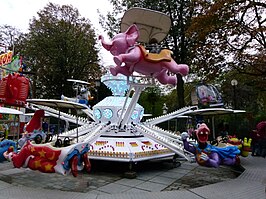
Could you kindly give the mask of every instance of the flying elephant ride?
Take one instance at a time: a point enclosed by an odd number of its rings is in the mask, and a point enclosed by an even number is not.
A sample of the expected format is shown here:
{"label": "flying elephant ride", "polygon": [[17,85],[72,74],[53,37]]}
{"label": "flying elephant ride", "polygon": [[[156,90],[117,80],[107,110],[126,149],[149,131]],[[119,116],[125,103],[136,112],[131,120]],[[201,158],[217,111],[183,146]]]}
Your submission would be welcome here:
{"label": "flying elephant ride", "polygon": [[[26,142],[19,153],[13,152],[5,152],[5,157],[13,162],[15,167],[20,167],[24,165],[29,168],[35,170],[39,170],[43,172],[57,172],[65,175],[70,172],[75,176],[83,166],[88,172],[91,167],[89,159],[128,162],[130,170],[133,164],[142,161],[169,157],[173,157],[174,162],[176,155],[183,157],[190,161],[194,161],[192,154],[183,150],[183,144],[181,138],[172,132],[166,131],[155,125],[183,114],[192,108],[188,107],[142,122],[141,121],[144,115],[144,109],[141,105],[137,103],[141,93],[144,88],[154,86],[156,81],[162,84],[177,85],[177,81],[176,74],[187,75],[189,70],[187,65],[183,64],[178,64],[171,58],[169,49],[161,54],[147,52],[138,42],[144,42],[148,43],[152,40],[159,42],[163,40],[167,35],[171,25],[171,19],[166,15],[159,12],[141,8],[132,8],[126,12],[122,20],[121,27],[122,32],[115,36],[110,43],[104,41],[103,37],[99,36],[103,47],[114,55],[114,61],[118,65],[110,69],[110,73],[102,76],[101,80],[106,86],[112,90],[113,96],[107,97],[92,107],[92,111],[89,107],[73,101],[41,99],[28,99],[27,102],[33,107],[40,108],[53,114],[58,114],[58,111],[52,108],[57,108],[65,104],[65,108],[73,107],[82,111],[90,117],[92,113],[91,121],[85,118],[75,117],[67,113],[59,113],[63,118],[70,121],[77,121],[78,127],[69,131],[58,134],[57,139],[68,137],[72,139],[72,144],[65,147],[54,147],[51,143],[39,144],[34,144],[29,141]],[[130,98],[130,93],[134,90],[134,94]],[[147,30],[150,34],[145,34]]]}
{"label": "flying elephant ride", "polygon": [[157,53],[150,52],[142,45],[140,43],[150,44],[155,42],[160,43],[166,36],[171,26],[171,19],[166,15],[156,11],[139,8],[131,8],[123,16],[121,24],[121,32],[113,37],[110,42],[104,40],[103,36],[99,36],[103,47],[113,55],[113,60],[117,66],[110,68],[111,74],[115,76],[119,73],[129,77],[135,72],[151,78],[155,78],[163,85],[169,84],[175,86],[177,82],[176,74],[180,74],[185,77],[189,71],[189,67],[185,64],[177,64],[171,57],[172,52],[168,49],[164,49]]}
{"label": "flying elephant ride", "polygon": [[[161,84],[174,86],[178,83],[176,75],[186,76],[190,70],[186,64],[178,64],[172,59],[170,50],[166,49],[152,48],[158,47],[159,43],[167,36],[171,26],[171,20],[166,14],[152,10],[141,8],[132,8],[125,12],[122,18],[120,32],[109,41],[105,40],[102,35],[98,36],[103,47],[113,55],[113,60],[116,65],[111,67],[109,72],[100,79],[106,86],[112,90],[114,96],[107,97],[93,107],[94,118],[99,127],[98,131],[97,138],[87,138],[91,143],[91,149],[89,152],[90,159],[117,161],[128,162],[130,163],[142,161],[167,157],[173,157],[177,154],[191,161],[190,154],[184,153],[182,147],[182,141],[172,133],[166,132],[155,125],[175,117],[191,108],[185,108],[185,110],[179,110],[171,115],[163,116],[159,118],[153,118],[145,123],[141,121],[144,114],[144,109],[141,105],[137,103],[141,93],[145,88],[155,86],[156,81]],[[130,98],[130,93],[134,90],[134,94]]]}

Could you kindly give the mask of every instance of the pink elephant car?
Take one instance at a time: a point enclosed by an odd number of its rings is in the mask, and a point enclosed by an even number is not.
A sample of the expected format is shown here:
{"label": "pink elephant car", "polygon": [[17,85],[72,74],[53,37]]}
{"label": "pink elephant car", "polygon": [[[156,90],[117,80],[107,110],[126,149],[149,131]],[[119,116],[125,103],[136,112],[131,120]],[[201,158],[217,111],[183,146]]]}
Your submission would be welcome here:
{"label": "pink elephant car", "polygon": [[113,59],[117,66],[110,68],[110,72],[115,76],[120,73],[126,76],[130,76],[134,71],[147,76],[157,78],[161,84],[166,84],[177,85],[177,79],[175,74],[181,74],[182,76],[186,76],[189,70],[188,66],[184,64],[177,64],[171,57],[171,50],[163,49],[159,54],[153,53],[148,53],[143,46],[139,45],[136,43],[139,36],[139,31],[137,26],[133,23],[125,32],[115,35],[109,43],[104,40],[103,36],[99,36],[100,41],[101,39],[102,46],[114,56]]}

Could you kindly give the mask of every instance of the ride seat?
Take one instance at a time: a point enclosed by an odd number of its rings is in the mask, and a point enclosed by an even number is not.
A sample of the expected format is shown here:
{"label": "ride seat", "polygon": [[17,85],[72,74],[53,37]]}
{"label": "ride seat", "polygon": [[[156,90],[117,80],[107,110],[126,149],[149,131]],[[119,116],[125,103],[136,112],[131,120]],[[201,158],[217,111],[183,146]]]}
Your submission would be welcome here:
{"label": "ride seat", "polygon": [[151,62],[155,62],[153,63],[164,61],[170,62],[172,58],[171,57],[172,51],[171,51],[167,49],[165,49],[161,50],[159,54],[155,53],[150,53],[146,50],[144,46],[140,45],[139,46],[139,47],[145,60]]}

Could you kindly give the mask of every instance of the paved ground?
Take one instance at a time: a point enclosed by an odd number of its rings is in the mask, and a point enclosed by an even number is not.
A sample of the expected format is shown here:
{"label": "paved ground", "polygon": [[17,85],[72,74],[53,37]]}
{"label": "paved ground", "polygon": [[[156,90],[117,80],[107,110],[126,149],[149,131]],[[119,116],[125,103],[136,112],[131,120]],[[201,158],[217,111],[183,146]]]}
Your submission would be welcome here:
{"label": "paved ground", "polygon": [[72,192],[100,194],[106,194],[129,193],[136,192],[141,193],[150,192],[167,191],[186,190],[233,179],[239,176],[242,173],[230,167],[222,166],[219,168],[212,168],[202,167],[195,163],[182,162],[181,166],[174,169],[171,161],[151,161],[137,164],[133,168],[136,173],[136,177],[132,179],[126,178],[124,173],[128,171],[128,164],[115,162],[101,161],[95,161],[91,163],[93,167],[91,173],[80,173],[76,178],[71,175],[65,176],[58,174],[46,174],[22,168],[23,169],[16,169],[8,162],[0,163],[0,180],[15,186],[20,187],[42,188],[52,190],[58,190]]}
{"label": "paved ground", "polygon": [[134,167],[137,173],[136,178],[132,179],[125,178],[124,174],[127,169],[127,165],[117,164],[111,162],[97,163],[93,163],[93,171],[89,174],[81,174],[76,178],[70,176],[63,176],[56,174],[44,174],[26,169],[14,169],[9,162],[0,163],[0,199],[49,199],[53,198],[60,199],[168,199],[172,198],[185,199],[226,199],[230,198],[239,199],[266,199],[266,158],[248,156],[245,158],[241,158],[241,164],[245,169],[240,175],[228,167],[221,167],[217,169],[211,168],[201,167],[196,164],[191,164],[187,162],[183,162],[179,168],[172,168],[172,164],[168,162],[151,162],[144,164],[139,164]]}

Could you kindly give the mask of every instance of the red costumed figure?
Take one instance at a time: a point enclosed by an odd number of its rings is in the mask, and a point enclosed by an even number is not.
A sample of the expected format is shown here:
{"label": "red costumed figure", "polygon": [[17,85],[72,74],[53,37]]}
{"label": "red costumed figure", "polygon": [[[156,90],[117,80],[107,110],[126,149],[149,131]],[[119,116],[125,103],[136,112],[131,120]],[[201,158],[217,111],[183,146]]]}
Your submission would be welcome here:
{"label": "red costumed figure", "polygon": [[38,145],[30,143],[28,140],[19,153],[6,151],[4,154],[5,158],[13,163],[14,167],[17,168],[24,167],[29,168],[33,170],[38,170],[45,173],[59,173],[65,175],[70,172],[76,177],[78,171],[84,168],[89,172],[91,168],[87,153],[89,149],[88,144],[82,143],[78,143],[67,147],[59,148],[52,147],[49,143],[46,144]]}
{"label": "red costumed figure", "polygon": [[25,166],[33,170],[38,170],[42,172],[49,173],[54,173],[55,171],[55,167],[61,153],[61,150],[54,150],[48,147],[44,147],[34,146],[28,141],[19,153],[10,153],[8,154],[9,158],[7,159],[12,160],[14,167],[19,168]]}
{"label": "red costumed figure", "polygon": [[216,147],[212,145],[207,143],[208,139],[208,135],[210,134],[210,130],[205,123],[199,125],[199,127],[196,131],[196,135],[198,142],[197,144],[193,144],[193,145],[187,141],[188,135],[186,132],[181,134],[181,138],[182,138],[185,150],[186,150],[194,154],[195,154],[196,160],[198,164],[202,166],[213,167],[218,167],[222,164],[227,165],[238,165],[240,162],[238,155],[240,151],[237,146],[220,147]]}

